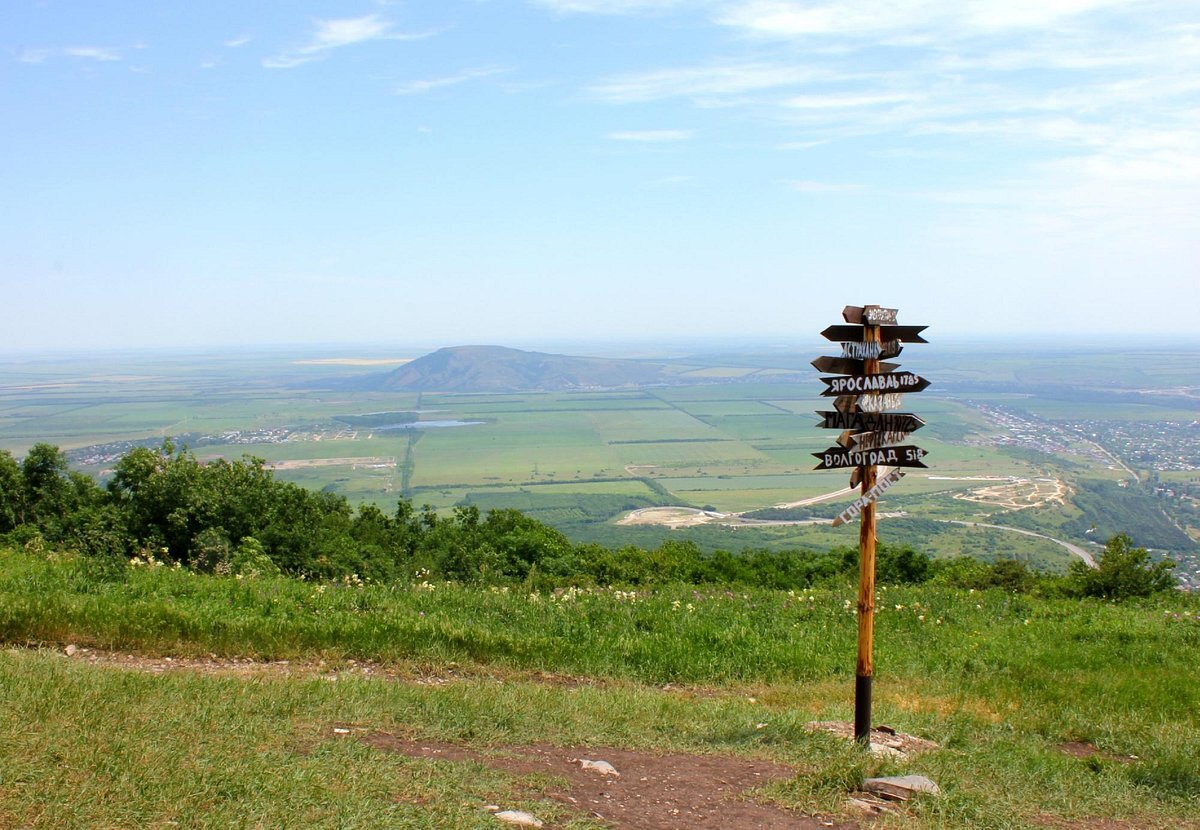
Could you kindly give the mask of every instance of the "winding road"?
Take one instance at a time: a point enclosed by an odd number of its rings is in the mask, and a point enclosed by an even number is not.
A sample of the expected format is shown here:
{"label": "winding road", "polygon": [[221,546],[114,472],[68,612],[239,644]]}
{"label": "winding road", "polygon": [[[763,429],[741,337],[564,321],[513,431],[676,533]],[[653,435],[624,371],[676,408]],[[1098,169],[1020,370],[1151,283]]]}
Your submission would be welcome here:
{"label": "winding road", "polygon": [[978,527],[1008,531],[1024,535],[1048,540],[1063,547],[1086,563],[1092,569],[1097,567],[1094,557],[1088,551],[1074,544],[1048,536],[1044,534],[1020,528],[992,524],[955,520],[937,520],[946,523],[970,527]]}

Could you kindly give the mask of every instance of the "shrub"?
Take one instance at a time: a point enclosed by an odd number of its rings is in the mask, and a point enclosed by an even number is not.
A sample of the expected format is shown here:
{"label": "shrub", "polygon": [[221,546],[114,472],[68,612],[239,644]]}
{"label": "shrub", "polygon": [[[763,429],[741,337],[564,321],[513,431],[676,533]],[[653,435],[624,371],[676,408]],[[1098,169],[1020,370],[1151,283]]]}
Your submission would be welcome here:
{"label": "shrub", "polygon": [[1135,597],[1145,597],[1174,588],[1177,584],[1170,572],[1175,563],[1167,561],[1152,563],[1146,549],[1134,547],[1129,535],[1119,534],[1109,540],[1097,561],[1097,568],[1092,568],[1081,562],[1072,563],[1068,583],[1069,587],[1075,595],[1117,600]]}

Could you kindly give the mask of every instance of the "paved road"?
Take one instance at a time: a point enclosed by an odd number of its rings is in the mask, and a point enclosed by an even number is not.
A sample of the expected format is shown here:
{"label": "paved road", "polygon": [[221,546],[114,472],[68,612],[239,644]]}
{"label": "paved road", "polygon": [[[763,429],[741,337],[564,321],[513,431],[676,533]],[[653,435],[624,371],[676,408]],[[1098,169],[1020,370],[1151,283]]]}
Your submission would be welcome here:
{"label": "paved road", "polygon": [[1083,560],[1089,567],[1096,568],[1097,566],[1093,556],[1086,550],[1076,545],[1039,533],[1025,529],[999,525],[955,520],[939,520],[948,523],[970,527],[981,527],[1008,531],[1039,538],[1046,539],[1066,548],[1069,552]]}

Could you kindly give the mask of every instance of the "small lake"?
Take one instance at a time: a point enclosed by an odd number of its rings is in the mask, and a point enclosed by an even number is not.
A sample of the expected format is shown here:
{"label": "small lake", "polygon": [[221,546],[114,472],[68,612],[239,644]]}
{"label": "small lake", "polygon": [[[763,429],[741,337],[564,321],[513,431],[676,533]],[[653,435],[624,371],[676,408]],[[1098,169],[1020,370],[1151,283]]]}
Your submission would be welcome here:
{"label": "small lake", "polygon": [[449,428],[483,424],[483,421],[469,421],[448,419],[450,420],[430,420],[384,425],[370,428],[377,430],[398,430]]}

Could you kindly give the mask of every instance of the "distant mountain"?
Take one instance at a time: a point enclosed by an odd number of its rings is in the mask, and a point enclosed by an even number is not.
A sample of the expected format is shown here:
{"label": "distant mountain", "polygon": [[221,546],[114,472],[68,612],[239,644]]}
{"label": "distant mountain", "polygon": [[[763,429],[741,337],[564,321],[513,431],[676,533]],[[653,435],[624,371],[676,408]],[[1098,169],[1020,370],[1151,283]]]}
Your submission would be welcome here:
{"label": "distant mountain", "polygon": [[371,376],[367,386],[383,390],[479,392],[543,391],[631,387],[680,382],[678,369],[664,363],[629,359],[608,359],[570,356],[526,351],[497,346],[461,346],[441,349],[410,362],[386,374]]}

